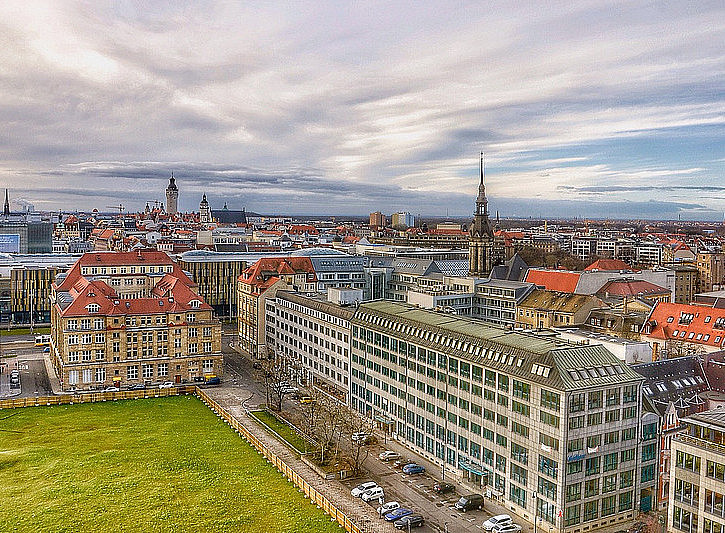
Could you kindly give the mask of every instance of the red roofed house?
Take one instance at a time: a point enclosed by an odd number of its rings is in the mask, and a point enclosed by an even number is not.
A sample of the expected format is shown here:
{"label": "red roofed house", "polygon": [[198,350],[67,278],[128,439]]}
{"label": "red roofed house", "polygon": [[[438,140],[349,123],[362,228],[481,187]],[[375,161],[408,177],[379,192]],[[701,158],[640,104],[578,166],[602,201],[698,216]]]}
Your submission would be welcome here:
{"label": "red roofed house", "polygon": [[628,264],[623,261],[616,259],[600,259],[595,261],[585,268],[584,271],[631,271],[632,269]]}
{"label": "red roofed house", "polygon": [[596,294],[601,298],[617,297],[620,298],[636,298],[644,301],[653,303],[658,302],[670,302],[672,294],[670,290],[644,280],[639,280],[622,278],[608,281]]}
{"label": "red roofed house", "polygon": [[695,353],[699,351],[711,352],[723,349],[725,345],[725,309],[721,309],[704,306],[664,302],[660,302],[655,305],[645,323],[643,334],[652,341],[655,354],[664,349],[668,351],[670,357]]}
{"label": "red roofed house", "polygon": [[118,387],[172,381],[176,383],[199,381],[222,374],[221,325],[213,316],[213,310],[197,293],[197,287],[165,253],[145,250],[130,252],[93,252],[84,254],[66,274],[58,276],[51,288],[51,351],[54,365],[63,390],[98,389],[113,385]]}
{"label": "red roofed house", "polygon": [[293,290],[303,292],[315,292],[317,288],[317,279],[312,262],[309,257],[270,257],[260,259],[242,273],[237,282],[238,308],[238,326],[239,346],[253,356],[263,356],[262,349],[265,343],[265,302],[267,298],[275,298],[277,290]]}
{"label": "red roofed house", "polygon": [[560,292],[573,293],[575,292],[581,276],[581,272],[558,270],[554,270],[530,268],[527,273],[525,281],[535,284],[547,290]]}

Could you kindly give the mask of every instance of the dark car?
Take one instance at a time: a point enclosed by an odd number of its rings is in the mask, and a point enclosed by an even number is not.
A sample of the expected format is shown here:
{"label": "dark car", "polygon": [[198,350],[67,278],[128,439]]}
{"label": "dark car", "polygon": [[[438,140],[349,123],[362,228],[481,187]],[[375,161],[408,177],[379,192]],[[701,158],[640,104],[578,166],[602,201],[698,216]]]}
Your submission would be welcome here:
{"label": "dark car", "polygon": [[211,377],[206,380],[206,385],[220,385],[221,381],[219,377]]}
{"label": "dark car", "polygon": [[478,494],[470,494],[461,497],[456,503],[454,507],[458,510],[465,512],[470,510],[477,509],[483,509],[484,504],[484,500],[482,495]]}
{"label": "dark car", "polygon": [[455,492],[455,486],[452,484],[440,481],[437,481],[433,486],[433,491],[439,494],[445,494],[451,492]]}
{"label": "dark car", "polygon": [[398,529],[403,529],[409,527],[421,527],[424,523],[424,517],[419,514],[412,514],[406,516],[399,519],[394,522],[394,526]]}
{"label": "dark car", "polygon": [[394,522],[406,516],[413,514],[412,510],[405,508],[401,507],[394,510],[384,515],[384,520],[387,521]]}

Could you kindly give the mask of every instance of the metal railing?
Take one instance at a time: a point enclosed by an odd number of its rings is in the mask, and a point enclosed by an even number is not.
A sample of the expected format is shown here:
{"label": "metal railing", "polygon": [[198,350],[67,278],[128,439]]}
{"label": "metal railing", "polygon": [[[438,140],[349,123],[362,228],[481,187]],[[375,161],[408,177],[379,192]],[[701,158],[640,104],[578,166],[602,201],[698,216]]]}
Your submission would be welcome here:
{"label": "metal railing", "polygon": [[156,388],[150,388],[141,390],[110,392],[97,392],[62,394],[51,396],[42,396],[22,398],[10,398],[0,400],[0,409],[5,409],[40,406],[64,405],[133,399],[154,398],[192,394],[196,395],[197,386],[189,385],[162,389]]}

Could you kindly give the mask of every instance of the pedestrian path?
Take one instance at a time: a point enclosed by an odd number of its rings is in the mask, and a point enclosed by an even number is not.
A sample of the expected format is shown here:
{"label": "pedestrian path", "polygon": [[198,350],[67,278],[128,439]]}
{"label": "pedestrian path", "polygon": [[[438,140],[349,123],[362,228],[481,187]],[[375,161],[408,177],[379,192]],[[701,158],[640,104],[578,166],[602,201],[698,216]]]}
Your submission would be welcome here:
{"label": "pedestrian path", "polygon": [[366,504],[358,498],[354,498],[346,487],[336,480],[324,480],[311,468],[299,459],[293,452],[250,419],[238,396],[230,389],[216,388],[218,389],[207,389],[207,394],[231,414],[235,419],[252,433],[288,465],[307,481],[313,488],[321,493],[332,502],[366,533],[389,533],[395,531],[394,527],[390,523],[382,521],[375,512],[374,506]]}

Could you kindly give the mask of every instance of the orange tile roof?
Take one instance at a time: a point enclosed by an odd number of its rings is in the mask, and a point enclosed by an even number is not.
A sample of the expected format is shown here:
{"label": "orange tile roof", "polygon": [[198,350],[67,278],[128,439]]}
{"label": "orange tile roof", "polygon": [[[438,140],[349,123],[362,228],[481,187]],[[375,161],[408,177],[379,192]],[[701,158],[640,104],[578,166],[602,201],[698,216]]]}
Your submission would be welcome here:
{"label": "orange tile roof", "polygon": [[612,271],[631,270],[631,268],[628,264],[623,261],[616,259],[600,259],[595,261],[585,268],[584,271]]}
{"label": "orange tile roof", "polygon": [[530,282],[543,287],[547,290],[562,292],[574,293],[582,273],[578,272],[540,269],[530,268],[527,273],[525,281]]}
{"label": "orange tile roof", "polygon": [[659,302],[653,308],[645,326],[651,328],[648,337],[664,340],[676,339],[685,342],[700,344],[722,348],[725,343],[725,310],[706,306]]}
{"label": "orange tile roof", "polygon": [[659,295],[667,295],[672,294],[670,290],[644,280],[621,280],[610,280],[596,293],[599,295],[607,294],[617,296],[635,296],[640,295],[644,296]]}

